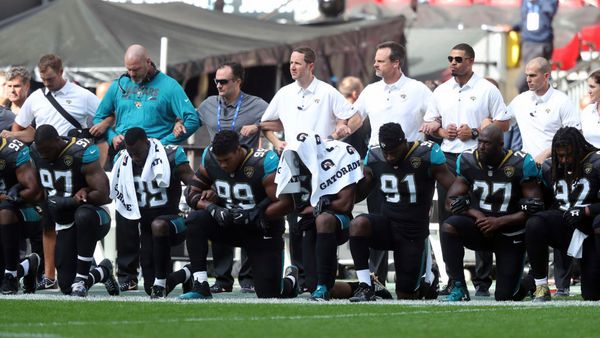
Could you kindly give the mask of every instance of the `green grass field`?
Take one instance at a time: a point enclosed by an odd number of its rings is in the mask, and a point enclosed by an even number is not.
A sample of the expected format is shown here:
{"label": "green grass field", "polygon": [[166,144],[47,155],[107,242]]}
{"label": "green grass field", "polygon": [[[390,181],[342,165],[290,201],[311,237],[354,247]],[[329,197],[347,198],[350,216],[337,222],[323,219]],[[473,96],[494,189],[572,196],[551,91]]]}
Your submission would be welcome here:
{"label": "green grass field", "polygon": [[491,301],[475,300],[469,303],[445,304],[438,302],[404,302],[390,301],[365,304],[350,304],[345,301],[334,301],[327,303],[312,303],[305,298],[288,301],[266,300],[219,295],[212,301],[181,302],[174,298],[150,302],[146,296],[124,296],[112,298],[92,295],[86,299],[75,299],[64,296],[43,294],[30,296],[0,297],[0,337],[203,337],[342,337],[346,338],[365,337],[501,337],[600,337],[597,319],[600,315],[600,303],[573,301],[559,301],[538,305],[528,302],[499,304]]}

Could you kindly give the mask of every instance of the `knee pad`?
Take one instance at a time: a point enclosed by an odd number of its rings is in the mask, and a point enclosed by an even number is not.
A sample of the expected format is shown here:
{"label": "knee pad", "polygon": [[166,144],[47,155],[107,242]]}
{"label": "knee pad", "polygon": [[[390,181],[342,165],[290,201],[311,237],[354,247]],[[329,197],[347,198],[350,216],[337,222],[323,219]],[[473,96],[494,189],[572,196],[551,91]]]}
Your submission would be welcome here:
{"label": "knee pad", "polygon": [[92,225],[96,225],[94,226],[100,225],[101,221],[97,211],[96,207],[89,204],[84,204],[80,206],[75,210],[74,219],[75,225],[85,225],[87,226]]}

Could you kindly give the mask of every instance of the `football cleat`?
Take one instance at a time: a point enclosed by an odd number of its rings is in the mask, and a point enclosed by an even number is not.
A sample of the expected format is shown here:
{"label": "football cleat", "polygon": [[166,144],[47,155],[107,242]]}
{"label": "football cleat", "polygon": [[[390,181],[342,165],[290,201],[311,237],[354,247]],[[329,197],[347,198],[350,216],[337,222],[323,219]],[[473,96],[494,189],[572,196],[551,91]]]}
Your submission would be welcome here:
{"label": "football cleat", "polygon": [[120,284],[120,290],[121,292],[132,291],[138,290],[138,283],[136,280],[130,279]]}
{"label": "football cleat", "polygon": [[211,293],[226,293],[232,292],[232,287],[227,287],[221,286],[218,282],[210,286],[210,289]]}
{"label": "football cleat", "polygon": [[371,273],[371,283],[373,287],[375,296],[380,299],[390,300],[394,298],[393,297],[392,295],[386,287],[385,285],[384,285],[379,281],[377,276],[373,273]]}
{"label": "football cleat", "polygon": [[540,285],[536,286],[536,290],[534,293],[534,297],[533,301],[536,302],[544,302],[551,301],[551,294],[549,288],[547,284],[542,284],[544,285]]}
{"label": "football cleat", "polygon": [[76,278],[74,282],[71,286],[71,296],[82,297],[86,297],[88,292],[88,290],[86,286],[86,281],[82,279],[78,279]]}
{"label": "football cleat", "polygon": [[[289,297],[293,298],[297,297],[299,293],[299,270],[296,266],[292,265],[291,265],[287,267],[286,268],[284,272],[284,278],[289,277],[287,276],[293,277],[294,283],[293,281],[293,286],[292,293]],[[293,278],[287,278],[291,280]]]}
{"label": "football cleat", "polygon": [[369,285],[365,283],[359,283],[359,285],[357,289],[356,289],[353,297],[349,298],[350,303],[351,302],[360,302],[375,301],[376,299],[375,293],[374,291],[374,287]]}
{"label": "football cleat", "polygon": [[490,297],[491,295],[489,291],[489,289],[486,289],[482,287],[477,287],[476,289],[475,296],[478,297]]}
{"label": "football cleat", "polygon": [[37,276],[40,263],[40,257],[36,253],[32,253],[26,258],[29,262],[29,267],[28,274],[23,277],[23,293],[35,293],[37,286]]}
{"label": "football cleat", "polygon": [[179,296],[179,299],[185,300],[202,299],[212,299],[211,290],[207,281],[201,283],[194,279],[192,290]]}
{"label": "football cleat", "polygon": [[255,288],[253,284],[247,283],[242,283],[244,284],[240,285],[242,294],[243,293],[255,293]]}
{"label": "football cleat", "polygon": [[112,296],[116,296],[120,294],[120,286],[113,273],[113,265],[109,259],[104,259],[97,265],[103,269],[105,274],[106,274],[103,282],[108,294]]}
{"label": "football cleat", "polygon": [[310,299],[314,301],[328,301],[332,298],[331,297],[326,286],[324,285],[319,284],[316,289],[311,295]]}
{"label": "football cleat", "polygon": [[557,289],[556,294],[555,292],[554,297],[559,297],[557,298],[564,297],[569,297],[570,295],[570,289],[568,288],[560,288],[562,289]]}
{"label": "football cleat", "polygon": [[153,285],[151,289],[150,299],[157,299],[166,298],[166,288],[159,285]]}
{"label": "football cleat", "polygon": [[1,293],[4,295],[14,295],[18,293],[19,287],[19,281],[16,277],[9,273],[6,273],[3,278],[0,287]]}
{"label": "football cleat", "polygon": [[470,301],[470,297],[468,289],[466,287],[463,282],[459,281],[455,281],[453,285],[449,295],[445,297],[442,301],[450,302],[465,301]]}
{"label": "football cleat", "polygon": [[52,279],[45,276],[43,276],[42,280],[38,282],[37,286],[37,290],[54,290],[58,289],[58,285],[56,279]]}
{"label": "football cleat", "polygon": [[447,285],[443,286],[439,291],[439,295],[442,296],[447,296],[451,293],[453,286],[453,282],[451,281],[449,281]]}

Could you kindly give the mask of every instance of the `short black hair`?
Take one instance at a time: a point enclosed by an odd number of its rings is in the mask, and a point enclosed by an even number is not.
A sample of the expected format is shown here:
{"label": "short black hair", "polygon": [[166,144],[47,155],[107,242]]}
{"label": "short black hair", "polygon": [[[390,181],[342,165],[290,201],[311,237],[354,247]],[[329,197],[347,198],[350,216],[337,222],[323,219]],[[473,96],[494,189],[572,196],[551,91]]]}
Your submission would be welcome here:
{"label": "short black hair", "polygon": [[234,79],[240,79],[242,83],[243,82],[245,77],[245,71],[243,67],[240,63],[236,62],[227,62],[222,64],[216,69],[222,69],[226,67],[227,67],[231,68]]}
{"label": "short black hair", "polygon": [[451,49],[454,50],[461,50],[465,52],[465,57],[472,58],[474,59],[475,58],[475,54],[474,50],[469,44],[465,43],[461,43],[456,45]]}
{"label": "short black hair", "polygon": [[379,142],[381,147],[384,151],[392,149],[396,147],[402,143],[406,141],[405,134],[400,124],[391,122],[385,124],[380,127],[379,132]]}
{"label": "short black hair", "polygon": [[125,140],[125,144],[131,146],[135,144],[136,142],[141,141],[147,141],[147,135],[143,128],[138,127],[135,127],[128,129],[126,133],[124,139]]}
{"label": "short black hair", "polygon": [[59,138],[59,135],[56,129],[51,125],[46,124],[37,127],[36,130],[34,138],[34,143],[38,144],[41,143],[57,139]]}
{"label": "short black hair", "polygon": [[239,140],[239,136],[237,132],[230,130],[222,130],[217,133],[213,139],[212,144],[212,152],[214,155],[221,156],[228,154],[236,150],[240,146]]}
{"label": "short black hair", "polygon": [[386,41],[384,42],[379,44],[376,48],[377,50],[387,48],[389,48],[391,52],[390,53],[390,60],[394,62],[399,61],[401,65],[405,62],[404,61],[406,53],[405,48],[400,44],[394,41]]}

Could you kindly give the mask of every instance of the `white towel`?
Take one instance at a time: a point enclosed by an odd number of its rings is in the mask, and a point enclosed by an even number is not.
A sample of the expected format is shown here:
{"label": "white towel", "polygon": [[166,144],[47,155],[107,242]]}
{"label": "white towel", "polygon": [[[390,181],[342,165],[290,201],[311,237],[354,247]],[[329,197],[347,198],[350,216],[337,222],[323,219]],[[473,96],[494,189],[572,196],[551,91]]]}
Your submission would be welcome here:
{"label": "white towel", "polygon": [[[111,172],[110,179],[110,198],[116,201],[116,209],[120,215],[128,219],[135,220],[141,218],[133,175],[132,161],[127,151],[123,149],[119,154],[118,158]],[[140,177],[142,182],[149,182],[156,181],[157,185],[162,188],[167,188],[170,184],[170,180],[171,170],[166,152],[162,144],[157,140],[151,138],[148,155]]]}
{"label": "white towel", "polygon": [[572,236],[567,252],[567,255],[578,259],[582,258],[583,242],[589,236],[577,229],[575,229]]}
{"label": "white towel", "polygon": [[321,196],[335,194],[350,184],[356,183],[364,177],[360,164],[360,156],[356,150],[348,144],[340,141],[325,141],[312,131],[300,133],[288,143],[281,156],[275,180],[277,187],[276,195],[283,193],[295,193],[300,192],[300,183],[297,177],[299,173],[298,157],[311,173],[311,205],[315,206]]}

